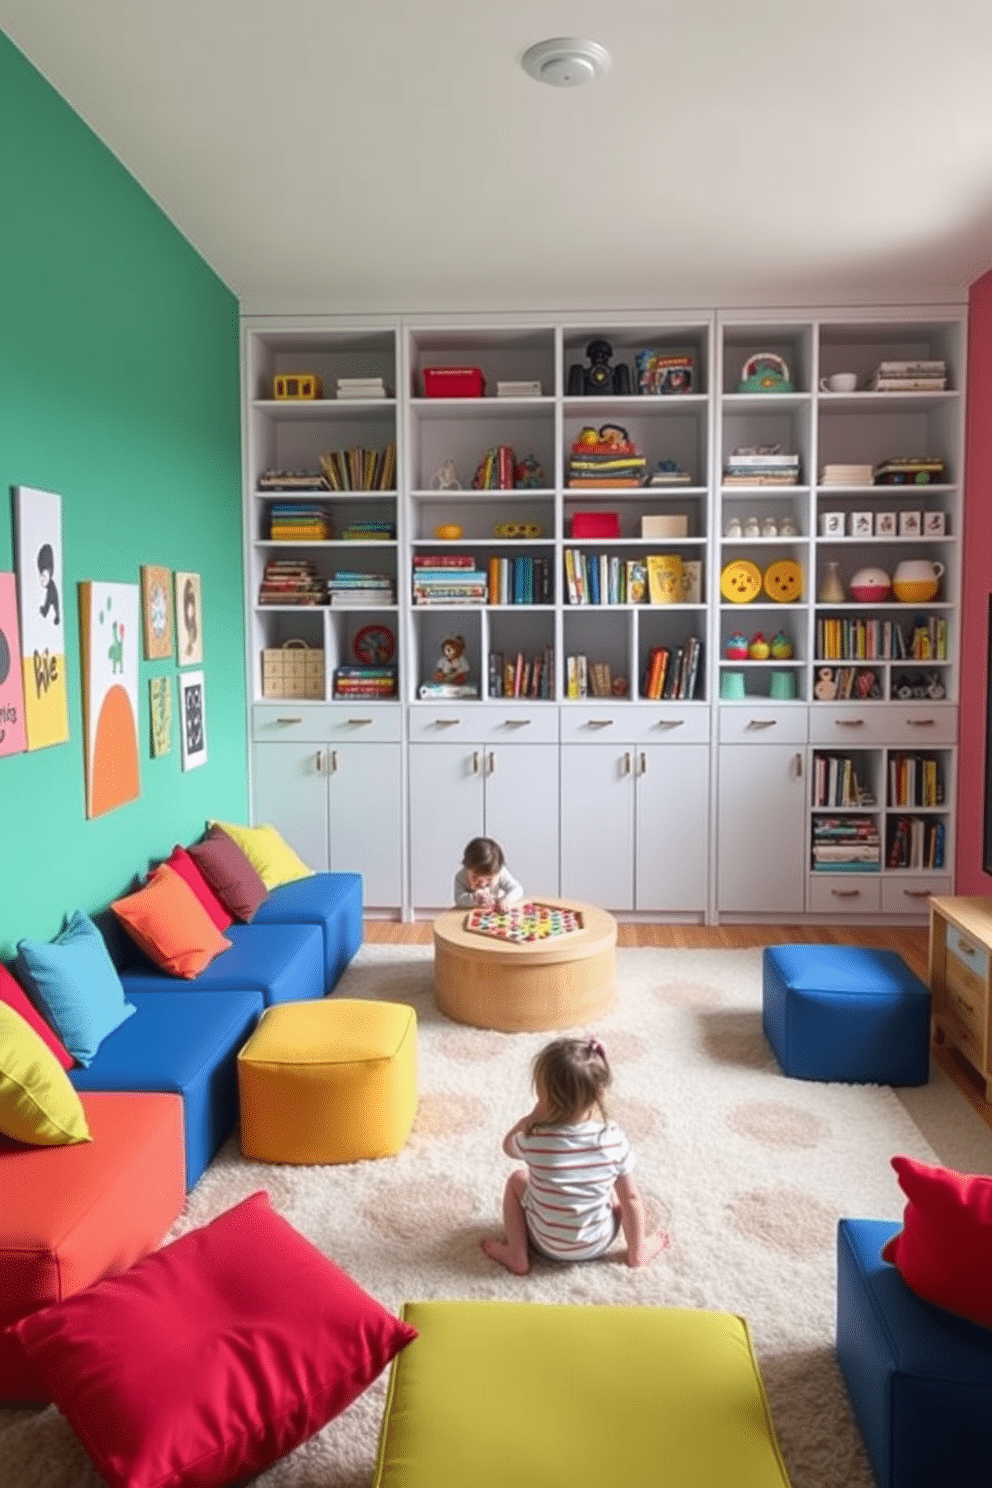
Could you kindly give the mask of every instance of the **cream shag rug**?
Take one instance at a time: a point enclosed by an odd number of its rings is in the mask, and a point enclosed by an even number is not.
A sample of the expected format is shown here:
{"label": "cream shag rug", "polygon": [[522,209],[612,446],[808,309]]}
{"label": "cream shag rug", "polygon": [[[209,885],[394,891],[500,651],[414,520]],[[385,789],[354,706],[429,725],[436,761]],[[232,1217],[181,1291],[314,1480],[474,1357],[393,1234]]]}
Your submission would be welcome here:
{"label": "cream shag rug", "polygon": [[[391,1310],[410,1298],[514,1299],[556,1303],[661,1305],[742,1313],[751,1329],[793,1488],[872,1488],[873,1480],[834,1358],[835,1228],[840,1216],[900,1218],[903,1202],[888,1160],[896,1152],[977,1172],[988,1162],[989,1131],[938,1069],[927,1088],[898,1094],[885,1087],[811,1083],[784,1079],[761,1031],[761,951],[618,950],[620,1000],[595,1026],[614,1068],[612,1108],[636,1151],[638,1179],[654,1222],[668,1229],[672,1246],[650,1268],[632,1272],[623,1261],[622,1244],[605,1260],[562,1267],[538,1261],[528,1278],[514,1278],[481,1255],[480,1238],[499,1229],[501,1189],[511,1166],[500,1150],[503,1132],[530,1106],[529,1063],[550,1034],[497,1034],[453,1024],[433,1008],[430,948],[373,945],[362,950],[339,985],[337,995],[409,1002],[419,1015],[421,1105],[408,1146],[395,1158],[339,1167],[274,1166],[245,1162],[233,1138],[200,1180],[169,1239],[196,1227],[259,1188],[266,1188],[276,1209]],[[386,1376],[311,1441],[257,1479],[259,1488],[369,1488],[387,1380]],[[0,1412],[0,1477],[5,1488],[99,1488],[99,1480],[60,1414],[54,1409]]]}

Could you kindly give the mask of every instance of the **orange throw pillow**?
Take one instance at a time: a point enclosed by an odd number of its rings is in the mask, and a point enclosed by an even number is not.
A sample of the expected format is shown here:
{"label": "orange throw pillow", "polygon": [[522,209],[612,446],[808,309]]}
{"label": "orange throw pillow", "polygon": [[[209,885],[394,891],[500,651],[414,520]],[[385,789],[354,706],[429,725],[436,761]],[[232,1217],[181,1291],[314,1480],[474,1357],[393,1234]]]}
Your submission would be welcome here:
{"label": "orange throw pillow", "polygon": [[222,951],[232,944],[217,928],[191,888],[173,869],[163,864],[153,871],[145,888],[111,903],[114,914],[143,952],[158,966],[171,975],[188,979],[194,978]]}

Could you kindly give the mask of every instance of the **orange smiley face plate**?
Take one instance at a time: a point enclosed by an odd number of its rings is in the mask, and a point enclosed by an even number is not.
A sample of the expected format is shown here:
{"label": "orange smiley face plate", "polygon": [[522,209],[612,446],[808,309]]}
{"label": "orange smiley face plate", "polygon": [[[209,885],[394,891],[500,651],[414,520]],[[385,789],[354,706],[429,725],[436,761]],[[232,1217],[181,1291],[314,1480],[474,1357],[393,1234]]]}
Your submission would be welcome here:
{"label": "orange smiley face plate", "polygon": [[772,600],[784,603],[795,602],[801,598],[803,586],[803,572],[800,564],[792,560],[780,560],[769,565],[764,574],[764,587],[767,594]]}
{"label": "orange smiley face plate", "polygon": [[751,560],[739,559],[726,564],[721,574],[720,587],[722,596],[732,603],[749,603],[760,593],[762,585],[762,575],[760,570]]}

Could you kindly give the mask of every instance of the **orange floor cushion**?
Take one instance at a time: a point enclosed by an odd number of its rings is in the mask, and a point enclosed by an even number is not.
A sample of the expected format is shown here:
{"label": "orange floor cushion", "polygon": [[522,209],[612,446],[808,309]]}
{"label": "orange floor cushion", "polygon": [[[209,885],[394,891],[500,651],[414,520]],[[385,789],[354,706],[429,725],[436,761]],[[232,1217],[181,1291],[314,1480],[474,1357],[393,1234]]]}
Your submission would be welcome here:
{"label": "orange floor cushion", "polygon": [[120,1272],[159,1244],[172,1222],[182,1213],[186,1195],[182,1098],[172,1093],[81,1092],[92,1141],[60,1147],[28,1146],[0,1137],[0,1382],[0,1400],[37,1402],[47,1398],[5,1326],[22,1316],[63,1299],[102,1278]]}

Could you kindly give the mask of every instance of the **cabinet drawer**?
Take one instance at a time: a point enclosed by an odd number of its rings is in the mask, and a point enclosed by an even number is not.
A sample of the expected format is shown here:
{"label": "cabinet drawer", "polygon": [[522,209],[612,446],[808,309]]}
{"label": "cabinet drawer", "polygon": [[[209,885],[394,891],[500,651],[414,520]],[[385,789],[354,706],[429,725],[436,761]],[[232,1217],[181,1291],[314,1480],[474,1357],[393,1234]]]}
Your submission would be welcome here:
{"label": "cabinet drawer", "polygon": [[257,741],[282,741],[295,739],[321,741],[354,740],[399,741],[402,736],[402,718],[400,705],[356,700],[347,704],[295,705],[290,701],[273,704],[254,705],[252,713],[253,739]]}
{"label": "cabinet drawer", "polygon": [[766,743],[803,745],[807,742],[808,722],[808,711],[805,707],[781,708],[756,703],[719,708],[719,738],[721,743],[734,742],[754,744]]}
{"label": "cabinet drawer", "polygon": [[563,741],[580,743],[616,741],[630,743],[706,743],[709,739],[709,708],[701,706],[672,704],[667,706],[654,704],[632,708],[603,706],[599,708],[573,704],[561,708],[561,736]]}
{"label": "cabinet drawer", "polygon": [[862,744],[913,745],[922,748],[954,742],[956,735],[956,709],[953,705],[916,703],[870,704],[852,704],[831,706],[815,705],[810,708],[810,739],[813,744],[855,748]]}
{"label": "cabinet drawer", "polygon": [[932,895],[946,895],[952,891],[949,877],[889,874],[882,877],[882,911],[888,914],[926,914],[929,909],[929,900]]}
{"label": "cabinet drawer", "polygon": [[985,1070],[985,1041],[976,1030],[955,1016],[948,1005],[943,1005],[938,1012],[935,1020],[949,1040],[956,1045],[975,1068],[984,1074]]}
{"label": "cabinet drawer", "polygon": [[948,924],[946,929],[947,975],[949,981],[953,972],[964,978],[971,978],[982,988],[988,983],[989,953],[986,947],[975,941],[955,927]]}
{"label": "cabinet drawer", "polygon": [[847,914],[878,913],[881,905],[881,890],[879,874],[857,873],[835,874],[817,873],[810,876],[807,894],[807,911],[811,913],[842,913]]}
{"label": "cabinet drawer", "polygon": [[412,742],[451,742],[470,741],[484,743],[558,743],[558,711],[554,705],[494,701],[487,705],[471,704],[465,707],[455,700],[446,705],[434,704],[412,706],[409,711],[409,734]]}
{"label": "cabinet drawer", "polygon": [[983,1039],[988,1016],[986,989],[984,981],[970,973],[968,969],[957,966],[949,956],[945,970],[945,981],[944,1004],[956,1018],[971,1028],[979,1039]]}

